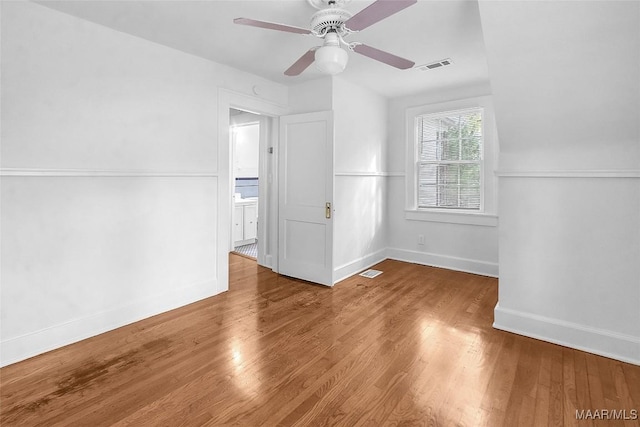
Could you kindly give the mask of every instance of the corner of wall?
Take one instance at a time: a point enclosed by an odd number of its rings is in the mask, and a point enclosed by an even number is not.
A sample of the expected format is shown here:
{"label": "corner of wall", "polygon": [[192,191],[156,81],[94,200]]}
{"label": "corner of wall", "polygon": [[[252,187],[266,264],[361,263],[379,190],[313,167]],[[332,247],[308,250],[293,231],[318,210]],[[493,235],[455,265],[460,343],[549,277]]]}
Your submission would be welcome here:
{"label": "corner of wall", "polygon": [[144,319],[165,312],[187,305],[223,292],[216,280],[211,280],[169,290],[159,295],[136,301],[129,301],[117,307],[113,307],[105,311],[73,319],[16,337],[1,341],[0,368],[26,359],[97,335]]}
{"label": "corner of wall", "polygon": [[572,348],[637,365],[640,365],[640,338],[602,329],[587,327],[583,325],[551,318],[534,314],[500,307],[499,302],[494,309],[494,321],[493,328]]}

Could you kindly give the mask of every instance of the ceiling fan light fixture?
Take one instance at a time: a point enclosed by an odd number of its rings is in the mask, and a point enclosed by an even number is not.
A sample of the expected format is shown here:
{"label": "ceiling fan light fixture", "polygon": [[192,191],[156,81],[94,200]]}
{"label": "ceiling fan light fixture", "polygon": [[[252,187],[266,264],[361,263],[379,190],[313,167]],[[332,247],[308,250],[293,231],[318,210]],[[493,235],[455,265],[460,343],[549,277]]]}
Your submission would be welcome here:
{"label": "ceiling fan light fixture", "polygon": [[325,41],[324,45],[315,51],[315,62],[318,69],[323,72],[332,75],[340,73],[345,69],[348,59],[348,54],[340,45],[340,36],[334,31],[330,31],[325,36]]}
{"label": "ceiling fan light fixture", "polygon": [[315,51],[315,62],[318,69],[325,73],[333,75],[341,73],[346,67],[348,59],[348,55],[346,51],[340,47],[336,46],[323,46]]}

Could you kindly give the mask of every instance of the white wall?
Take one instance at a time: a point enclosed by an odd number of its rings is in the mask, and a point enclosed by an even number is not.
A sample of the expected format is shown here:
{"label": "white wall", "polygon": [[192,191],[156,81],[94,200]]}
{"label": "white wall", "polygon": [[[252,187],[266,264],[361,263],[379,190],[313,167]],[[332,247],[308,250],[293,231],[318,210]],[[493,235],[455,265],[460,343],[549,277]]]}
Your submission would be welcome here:
{"label": "white wall", "polygon": [[334,280],[338,281],[384,259],[387,238],[386,231],[386,178],[385,174],[387,135],[387,98],[335,76],[332,84],[335,146],[334,151],[335,164],[334,219]]}
{"label": "white wall", "polygon": [[235,134],[233,140],[233,150],[234,176],[237,178],[244,178],[242,177],[253,178],[258,177],[259,167],[259,151],[260,129],[259,123],[251,123],[253,124],[235,125],[233,131]]}
{"label": "white wall", "polygon": [[218,236],[226,211],[218,202],[228,187],[228,158],[218,155],[224,145],[217,144],[218,96],[220,86],[245,94],[258,83],[273,103],[286,104],[287,88],[239,71],[26,2],[2,2],[2,174],[1,213],[2,241],[1,364],[7,364],[220,292],[227,288],[224,259],[228,239]]}
{"label": "white wall", "polygon": [[[390,103],[390,135],[388,151],[389,167],[389,193],[387,205],[389,221],[388,255],[395,259],[492,276],[498,276],[498,240],[496,188],[494,175],[498,145],[493,122],[493,110],[488,83],[473,86],[461,87],[453,91],[420,94],[392,99]],[[406,209],[410,207],[407,180],[414,179],[406,174],[408,155],[407,149],[407,111],[419,109],[424,113],[456,110],[484,105],[485,111],[485,180],[487,187],[485,198],[485,211],[481,218],[477,215],[473,216],[470,224],[466,223],[470,215],[438,214],[431,215],[423,214],[410,216]],[[418,244],[418,235],[424,236],[425,244]]]}
{"label": "white wall", "polygon": [[640,101],[640,2],[494,2],[480,2],[480,9],[501,145],[500,172],[500,268],[499,301],[495,311],[495,327],[639,364],[640,362]]}
{"label": "white wall", "polygon": [[289,96],[288,103],[290,114],[300,114],[321,111],[327,111],[332,110],[333,106],[332,99],[332,78],[328,75],[327,77],[300,83],[289,85]]}

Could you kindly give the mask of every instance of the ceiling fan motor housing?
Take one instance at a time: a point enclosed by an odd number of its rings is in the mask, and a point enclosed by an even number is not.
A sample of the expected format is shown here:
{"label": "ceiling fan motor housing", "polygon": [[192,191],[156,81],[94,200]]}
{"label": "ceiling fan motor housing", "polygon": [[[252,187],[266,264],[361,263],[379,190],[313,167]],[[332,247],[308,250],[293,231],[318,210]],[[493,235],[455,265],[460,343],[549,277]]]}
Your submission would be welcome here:
{"label": "ceiling fan motor housing", "polygon": [[320,10],[313,15],[311,21],[311,29],[315,34],[322,35],[326,34],[327,32],[334,31],[343,37],[347,32],[344,28],[344,22],[351,18],[352,14],[347,10],[335,7],[325,9]]}
{"label": "ceiling fan motor housing", "polygon": [[317,9],[323,9],[329,7],[338,7],[342,8],[352,0],[307,0],[309,4],[313,7]]}

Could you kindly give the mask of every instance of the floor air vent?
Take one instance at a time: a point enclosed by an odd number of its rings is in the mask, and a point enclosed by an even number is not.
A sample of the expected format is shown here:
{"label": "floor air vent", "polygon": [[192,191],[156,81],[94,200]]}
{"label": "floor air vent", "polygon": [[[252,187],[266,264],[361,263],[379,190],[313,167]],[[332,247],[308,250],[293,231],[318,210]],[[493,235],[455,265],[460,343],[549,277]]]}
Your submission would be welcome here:
{"label": "floor air vent", "polygon": [[382,271],[370,269],[358,274],[361,276],[368,278],[373,278],[383,273],[382,272]]}

